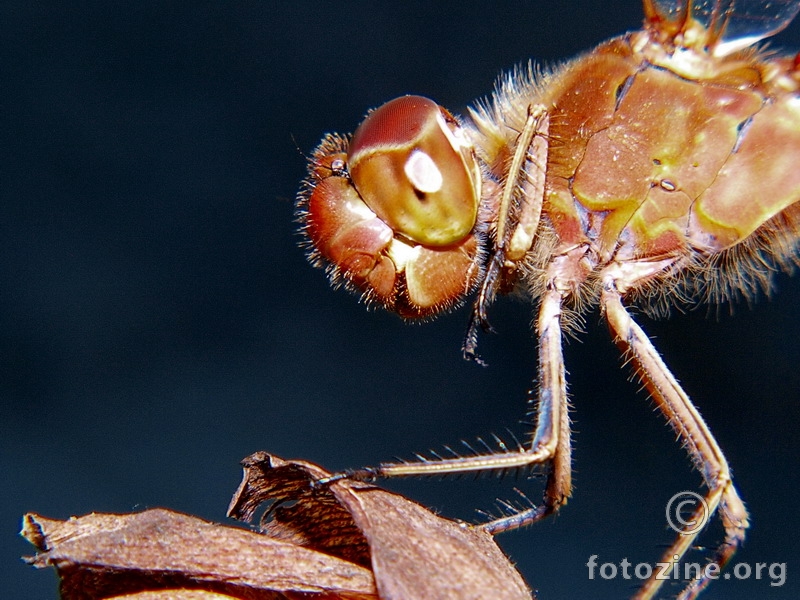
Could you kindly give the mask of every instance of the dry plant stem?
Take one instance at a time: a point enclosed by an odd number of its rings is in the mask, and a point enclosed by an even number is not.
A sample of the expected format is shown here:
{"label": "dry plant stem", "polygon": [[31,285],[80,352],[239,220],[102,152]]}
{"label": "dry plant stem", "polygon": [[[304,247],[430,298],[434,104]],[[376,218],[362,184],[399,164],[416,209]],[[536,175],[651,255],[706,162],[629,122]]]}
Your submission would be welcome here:
{"label": "dry plant stem", "polygon": [[[607,320],[621,347],[632,356],[636,370],[662,413],[679,436],[695,465],[702,474],[708,489],[705,498],[709,513],[704,515],[705,507],[699,506],[693,518],[697,520],[710,519],[719,509],[726,536],[712,560],[721,568],[727,563],[743,540],[748,523],[747,512],[733,485],[729,466],[720,448],[701,416],[640,327],[634,321],[623,305],[613,281],[607,281],[602,292],[601,301]],[[662,561],[671,565],[664,576],[668,576],[694,542],[702,527],[692,531],[683,531],[663,555]],[[654,597],[662,582],[652,576],[635,595],[636,600],[648,600]],[[693,581],[678,598],[685,600],[695,598],[711,581],[705,576]]]}

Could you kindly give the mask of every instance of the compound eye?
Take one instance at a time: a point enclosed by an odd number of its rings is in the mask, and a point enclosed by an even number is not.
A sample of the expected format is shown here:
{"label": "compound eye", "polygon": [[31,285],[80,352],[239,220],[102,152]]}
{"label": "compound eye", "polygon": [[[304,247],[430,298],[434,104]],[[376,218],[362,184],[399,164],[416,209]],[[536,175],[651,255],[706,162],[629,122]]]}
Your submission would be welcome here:
{"label": "compound eye", "polygon": [[415,242],[428,246],[446,246],[459,242],[469,235],[476,222],[480,196],[480,175],[471,145],[453,116],[433,101],[419,96],[406,96],[391,101],[371,112],[356,131],[349,148],[349,172],[356,189],[368,207],[395,232]]}

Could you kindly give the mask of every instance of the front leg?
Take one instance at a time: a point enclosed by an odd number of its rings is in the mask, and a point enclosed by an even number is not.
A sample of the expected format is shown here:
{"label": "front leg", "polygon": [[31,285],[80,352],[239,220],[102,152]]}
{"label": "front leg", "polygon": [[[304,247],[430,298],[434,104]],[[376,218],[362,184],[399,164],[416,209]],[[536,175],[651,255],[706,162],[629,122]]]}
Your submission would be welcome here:
{"label": "front leg", "polygon": [[539,349],[539,374],[537,423],[530,446],[518,450],[447,459],[432,459],[419,462],[384,463],[377,467],[370,467],[341,474],[333,478],[348,477],[358,479],[371,479],[377,477],[400,477],[448,474],[488,470],[502,470],[527,467],[548,462],[552,465],[548,475],[542,505],[486,523],[484,527],[493,534],[533,523],[555,511],[566,502],[571,492],[571,454],[565,371],[562,352],[561,311],[563,293],[554,285],[543,295],[537,322]]}
{"label": "front leg", "polygon": [[[531,248],[539,226],[543,206],[548,152],[549,116],[542,105],[531,105],[528,109],[526,122],[515,143],[512,161],[506,173],[498,208],[494,234],[495,243],[487,257],[484,276],[474,303],[463,346],[464,358],[484,364],[477,354],[477,341],[479,328],[487,332],[493,332],[486,313],[498,292],[513,285],[518,264],[523,260]],[[473,115],[478,129],[482,128],[481,119],[478,115]]]}

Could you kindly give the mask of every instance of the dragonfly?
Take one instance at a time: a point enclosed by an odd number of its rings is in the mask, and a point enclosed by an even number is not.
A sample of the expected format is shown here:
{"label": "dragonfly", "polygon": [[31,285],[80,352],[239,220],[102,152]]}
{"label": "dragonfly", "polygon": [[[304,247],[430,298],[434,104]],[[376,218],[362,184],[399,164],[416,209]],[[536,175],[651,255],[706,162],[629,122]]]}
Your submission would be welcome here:
{"label": "dragonfly", "polygon": [[700,474],[705,488],[701,501],[662,557],[666,570],[654,572],[635,593],[637,600],[653,599],[703,529],[693,525],[717,514],[725,532],[706,569],[689,581],[679,598],[697,598],[743,543],[749,518],[725,457],[705,421],[630,311],[665,317],[671,307],[718,303],[769,291],[774,272],[800,266],[800,54],[779,53],[758,44],[791,24],[800,9],[798,0],[643,0],[644,27],[606,42],[580,57],[555,68],[519,67],[501,76],[491,97],[476,102],[462,118],[424,96],[402,96],[370,111],[352,135],[327,134],[309,159],[308,175],[298,196],[297,212],[311,264],[325,269],[332,283],[359,293],[366,304],[389,310],[408,320],[427,319],[469,302],[471,309],[463,345],[464,357],[477,362],[480,332],[491,332],[489,310],[497,296],[522,291],[534,305],[538,356],[535,423],[528,443],[484,453],[384,463],[335,476],[368,479],[547,467],[542,501],[480,525],[492,534],[529,525],[557,512],[571,496],[571,447],[563,337],[574,332],[587,311],[599,310],[626,360],[674,431]]}

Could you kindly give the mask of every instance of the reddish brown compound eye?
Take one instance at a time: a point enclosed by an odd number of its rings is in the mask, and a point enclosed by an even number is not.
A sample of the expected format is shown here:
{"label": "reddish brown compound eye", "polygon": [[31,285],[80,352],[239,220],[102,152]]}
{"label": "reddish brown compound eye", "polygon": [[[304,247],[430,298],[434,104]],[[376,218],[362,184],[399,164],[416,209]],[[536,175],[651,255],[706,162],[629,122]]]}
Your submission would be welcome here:
{"label": "reddish brown compound eye", "polygon": [[315,151],[310,162],[309,175],[298,201],[298,213],[314,265],[326,267],[334,284],[342,283],[363,293],[365,299],[408,318],[428,317],[455,305],[474,289],[481,270],[480,251],[486,223],[477,224],[481,178],[473,149],[454,117],[429,99],[409,96],[392,101],[370,113],[349,144],[347,138],[329,134]]}
{"label": "reddish brown compound eye", "polygon": [[476,221],[480,197],[480,174],[476,166],[472,148],[452,115],[431,100],[417,96],[405,96],[389,102],[371,112],[355,133],[350,147],[349,170],[355,186],[367,205],[396,232],[415,242],[430,246],[447,246],[463,240],[472,230]]}

